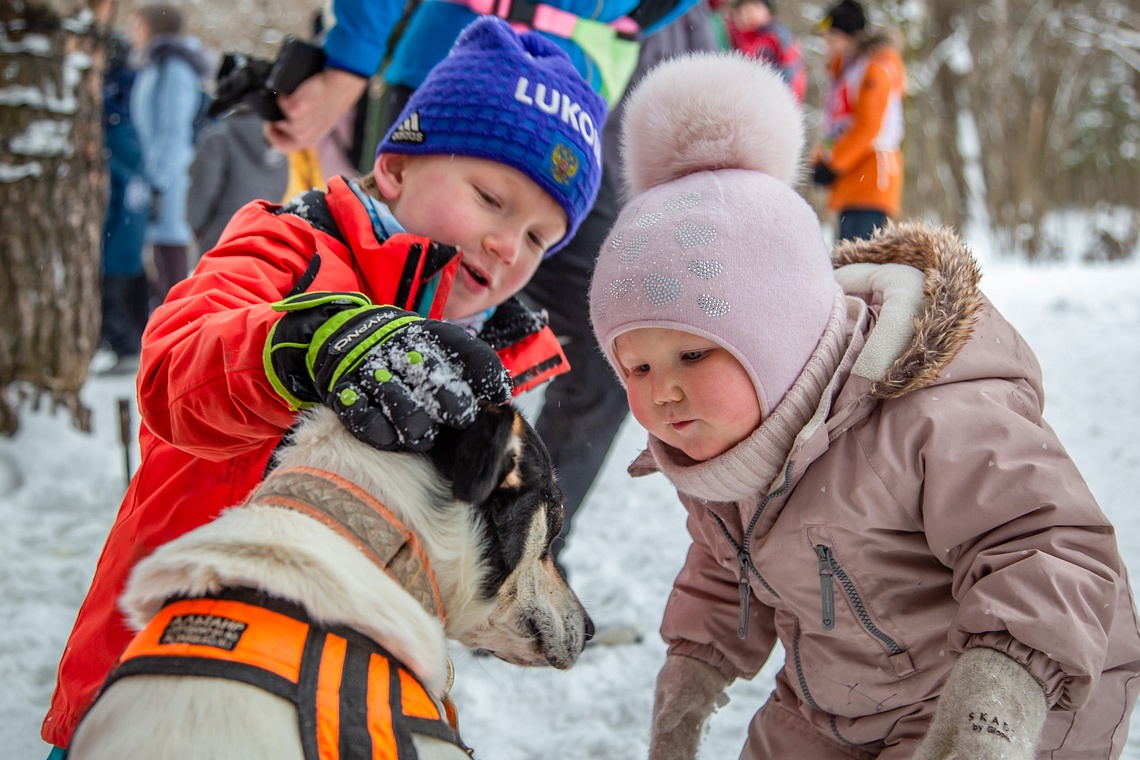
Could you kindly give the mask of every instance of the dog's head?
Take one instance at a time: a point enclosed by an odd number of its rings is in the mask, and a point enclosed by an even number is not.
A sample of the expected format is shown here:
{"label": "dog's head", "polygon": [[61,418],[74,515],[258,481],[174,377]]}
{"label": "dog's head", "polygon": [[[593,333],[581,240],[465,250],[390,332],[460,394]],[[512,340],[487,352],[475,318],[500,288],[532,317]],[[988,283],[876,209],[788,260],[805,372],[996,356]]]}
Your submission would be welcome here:
{"label": "dog's head", "polygon": [[562,494],[556,483],[551,458],[542,440],[516,409],[510,406],[484,405],[472,427],[462,431],[443,429],[428,456],[442,475],[450,481],[454,499],[470,504],[481,536],[480,563],[485,570],[476,590],[479,599],[472,608],[484,610],[483,620],[472,620],[454,635],[468,647],[487,650],[503,660],[521,665],[548,665],[566,669],[575,662],[594,627],[555,563],[550,547],[561,531],[563,517]]}
{"label": "dog's head", "polygon": [[551,545],[561,531],[563,510],[550,455],[535,431],[512,406],[484,405],[473,424],[463,431],[442,427],[432,449],[424,454],[380,451],[354,439],[331,410],[319,406],[306,414],[276,458],[280,467],[312,467],[334,472],[363,488],[391,509],[416,536],[431,562],[446,617],[445,634],[471,648],[486,650],[511,663],[568,668],[575,662],[594,626],[552,559]]}

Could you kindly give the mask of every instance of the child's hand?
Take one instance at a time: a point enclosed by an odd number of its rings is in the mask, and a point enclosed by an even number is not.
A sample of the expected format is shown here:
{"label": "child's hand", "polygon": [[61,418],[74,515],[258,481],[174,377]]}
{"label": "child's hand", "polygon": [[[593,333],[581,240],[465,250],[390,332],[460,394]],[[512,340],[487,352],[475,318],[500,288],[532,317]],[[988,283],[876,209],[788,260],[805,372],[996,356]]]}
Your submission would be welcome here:
{"label": "child's hand", "polygon": [[728,701],[724,691],[730,682],[718,669],[697,659],[671,654],[657,677],[649,755],[650,760],[692,760],[696,757],[703,723],[716,706],[723,706]]}
{"label": "child's hand", "polygon": [[359,293],[315,293],[291,296],[273,307],[286,313],[270,333],[266,353],[266,371],[274,388],[297,408],[319,402],[335,410],[348,430],[361,440],[379,449],[421,451],[430,449],[440,425],[462,429],[474,422],[479,402],[506,403],[511,397],[511,378],[492,349],[459,326],[433,320],[390,306],[375,306]]}
{"label": "child's hand", "polygon": [[940,696],[932,725],[914,756],[914,760],[999,760],[1033,760],[1037,743],[1048,711],[1043,688],[1024,666],[1002,653],[989,648],[974,648],[963,654],[953,668]]}

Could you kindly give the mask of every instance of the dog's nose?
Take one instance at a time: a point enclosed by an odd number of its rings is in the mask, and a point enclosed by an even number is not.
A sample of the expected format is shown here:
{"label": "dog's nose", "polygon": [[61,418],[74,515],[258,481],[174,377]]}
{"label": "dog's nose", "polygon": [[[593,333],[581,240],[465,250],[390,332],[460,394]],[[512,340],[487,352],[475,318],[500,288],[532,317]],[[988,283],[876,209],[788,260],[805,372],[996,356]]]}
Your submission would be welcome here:
{"label": "dog's nose", "polygon": [[587,614],[584,619],[585,635],[585,640],[588,642],[593,638],[596,632],[595,625],[590,617]]}

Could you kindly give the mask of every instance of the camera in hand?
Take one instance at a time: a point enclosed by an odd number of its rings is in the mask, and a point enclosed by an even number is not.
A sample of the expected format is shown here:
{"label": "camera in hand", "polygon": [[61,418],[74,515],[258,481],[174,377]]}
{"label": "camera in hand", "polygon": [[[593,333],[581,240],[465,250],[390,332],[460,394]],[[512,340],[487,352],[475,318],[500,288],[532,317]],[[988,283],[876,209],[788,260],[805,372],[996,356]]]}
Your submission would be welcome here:
{"label": "camera in hand", "polygon": [[275,62],[238,53],[225,53],[216,78],[216,94],[206,113],[213,118],[243,102],[268,121],[279,121],[285,118],[276,101],[278,94],[293,92],[303,81],[324,69],[325,55],[323,49],[289,35],[285,40]]}

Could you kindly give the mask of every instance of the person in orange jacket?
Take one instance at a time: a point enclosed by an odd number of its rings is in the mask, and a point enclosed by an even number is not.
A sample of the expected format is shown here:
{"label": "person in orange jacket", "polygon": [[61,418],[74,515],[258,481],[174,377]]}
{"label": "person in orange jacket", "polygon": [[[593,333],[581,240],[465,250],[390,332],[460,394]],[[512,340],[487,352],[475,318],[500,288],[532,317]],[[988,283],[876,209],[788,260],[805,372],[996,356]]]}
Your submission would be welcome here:
{"label": "person in orange jacket", "polygon": [[822,143],[815,154],[812,172],[813,183],[830,189],[828,208],[838,215],[838,240],[866,239],[900,212],[903,177],[901,146],[904,134],[902,99],[905,92],[906,78],[903,62],[891,35],[885,32],[873,33],[868,29],[863,7],[853,0],[843,0],[831,8],[819,24],[827,49],[831,82],[824,106]]}
{"label": "person in orange jacket", "polygon": [[300,409],[321,404],[334,410],[354,436],[382,450],[422,451],[430,447],[438,426],[464,428],[473,421],[480,400],[496,403],[568,369],[557,340],[543,319],[514,298],[547,257],[568,242],[593,203],[602,173],[599,135],[607,107],[557,46],[536,34],[517,35],[507,23],[491,16],[470,25],[412,98],[379,148],[372,174],[358,181],[335,176],[326,192],[312,190],[282,205],[258,200],[240,209],[191,277],[179,283],[153,315],[144,336],[137,383],[142,461],[128,489],[62,657],[52,704],[40,733],[62,759],[76,726],[133,635],[116,603],[133,566],[159,546],[216,518],[224,508],[240,503],[261,480]]}

